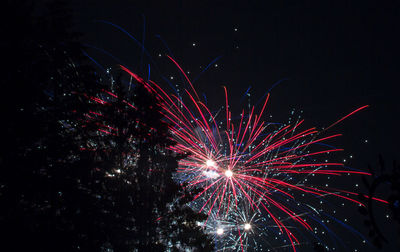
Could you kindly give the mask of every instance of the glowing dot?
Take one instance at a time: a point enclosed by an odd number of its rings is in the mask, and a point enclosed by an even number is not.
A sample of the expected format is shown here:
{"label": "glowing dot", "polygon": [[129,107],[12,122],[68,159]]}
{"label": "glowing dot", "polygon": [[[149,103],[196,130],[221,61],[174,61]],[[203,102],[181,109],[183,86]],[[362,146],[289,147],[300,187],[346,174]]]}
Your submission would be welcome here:
{"label": "glowing dot", "polygon": [[251,225],[248,223],[247,222],[244,226],[245,231],[246,230],[250,230],[251,229]]}
{"label": "glowing dot", "polygon": [[233,174],[231,170],[226,170],[225,173],[225,175],[229,178],[233,176]]}
{"label": "glowing dot", "polygon": [[217,230],[217,234],[220,235],[221,235],[225,232],[224,231],[222,228],[218,228]]}
{"label": "glowing dot", "polygon": [[193,43],[192,46],[195,47],[196,45],[196,43]]}
{"label": "glowing dot", "polygon": [[207,168],[208,167],[212,167],[215,166],[215,162],[212,160],[207,160],[206,163]]}

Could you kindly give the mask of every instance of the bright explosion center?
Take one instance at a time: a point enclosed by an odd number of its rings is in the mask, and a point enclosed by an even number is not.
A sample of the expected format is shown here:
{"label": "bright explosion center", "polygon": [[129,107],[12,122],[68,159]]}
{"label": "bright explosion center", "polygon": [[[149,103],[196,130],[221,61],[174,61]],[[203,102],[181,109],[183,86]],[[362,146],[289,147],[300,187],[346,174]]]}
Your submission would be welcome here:
{"label": "bright explosion center", "polygon": [[229,178],[233,176],[233,174],[231,170],[226,170],[225,172],[225,176]]}
{"label": "bright explosion center", "polygon": [[214,167],[215,166],[215,162],[212,160],[207,160],[206,162],[206,166],[209,167]]}

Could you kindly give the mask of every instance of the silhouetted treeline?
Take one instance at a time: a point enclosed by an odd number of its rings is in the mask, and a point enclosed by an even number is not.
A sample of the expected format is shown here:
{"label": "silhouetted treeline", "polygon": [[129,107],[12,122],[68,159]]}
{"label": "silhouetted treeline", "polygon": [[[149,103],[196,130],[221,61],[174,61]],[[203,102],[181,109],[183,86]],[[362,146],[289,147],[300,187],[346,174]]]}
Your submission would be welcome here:
{"label": "silhouetted treeline", "polygon": [[[386,231],[380,228],[374,210],[374,206],[375,202],[374,197],[383,197],[383,200],[387,201],[386,207],[390,210],[394,225],[396,225],[397,231],[397,235],[400,239],[400,165],[394,161],[391,167],[388,170],[381,155],[379,158],[378,167],[368,166],[369,171],[372,175],[372,179],[363,178],[363,182],[368,191],[367,197],[364,195],[360,195],[360,198],[363,202],[365,206],[359,206],[359,212],[365,216],[364,224],[369,230],[369,236],[376,247],[380,249],[384,248],[387,243],[391,242],[395,243],[399,241],[389,241],[385,236]],[[378,191],[383,187],[386,189],[387,185],[389,190],[385,191],[383,195],[378,195]]]}
{"label": "silhouetted treeline", "polygon": [[123,75],[117,71],[110,74],[97,73],[89,64],[82,53],[77,34],[72,32],[68,8],[61,2],[51,2],[45,6],[35,6],[34,1],[7,1],[3,10],[2,32],[7,35],[1,41],[1,48],[4,53],[1,80],[1,124],[0,181],[0,250],[9,251],[157,251],[173,250],[212,251],[212,243],[197,224],[204,216],[195,213],[185,205],[191,198],[190,192],[185,192],[172,178],[180,158],[169,151],[167,147],[175,143],[170,138],[167,125],[163,123],[156,99],[138,83],[123,84]]}

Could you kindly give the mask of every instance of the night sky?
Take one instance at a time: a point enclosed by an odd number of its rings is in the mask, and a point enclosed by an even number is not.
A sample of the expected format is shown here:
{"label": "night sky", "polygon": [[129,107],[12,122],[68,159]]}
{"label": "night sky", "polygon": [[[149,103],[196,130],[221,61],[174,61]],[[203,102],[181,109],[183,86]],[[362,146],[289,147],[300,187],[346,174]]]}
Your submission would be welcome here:
{"label": "night sky", "polygon": [[[87,49],[87,53],[105,67],[114,67],[121,62],[135,72],[146,75],[149,58],[142,52],[142,48],[125,34],[111,25],[97,21],[102,20],[122,27],[138,40],[142,42],[154,61],[151,71],[151,78],[166,85],[160,76],[164,76],[175,84],[182,84],[178,70],[164,55],[172,55],[195,82],[197,90],[205,94],[210,107],[222,106],[224,95],[222,86],[228,86],[233,111],[237,111],[248,103],[241,97],[250,86],[251,103],[255,104],[275,83],[282,81],[272,89],[268,112],[274,121],[285,122],[293,109],[305,119],[308,126],[325,127],[362,105],[371,105],[368,109],[360,112],[336,126],[330,131],[344,133],[342,138],[333,143],[345,149],[339,158],[346,159],[346,165],[366,171],[368,163],[375,167],[380,153],[389,165],[395,158],[400,162],[399,145],[400,138],[398,131],[400,106],[398,102],[399,34],[399,3],[395,1],[189,1],[138,1],[72,0],[76,29],[83,33],[82,41],[92,47]],[[361,216],[357,215],[357,206],[347,204],[339,218],[354,218],[351,225],[366,235]],[[390,217],[386,218],[386,211],[380,209],[378,214],[382,216],[381,226],[389,239],[394,237],[395,228],[390,225]],[[374,247],[365,245],[350,238],[342,237],[352,249],[356,248],[360,251],[376,251]],[[355,191],[360,180],[346,180],[342,186]],[[394,251],[397,246],[393,240],[383,251]],[[94,48],[109,51],[117,60]],[[221,57],[204,72],[203,71],[216,57]]]}

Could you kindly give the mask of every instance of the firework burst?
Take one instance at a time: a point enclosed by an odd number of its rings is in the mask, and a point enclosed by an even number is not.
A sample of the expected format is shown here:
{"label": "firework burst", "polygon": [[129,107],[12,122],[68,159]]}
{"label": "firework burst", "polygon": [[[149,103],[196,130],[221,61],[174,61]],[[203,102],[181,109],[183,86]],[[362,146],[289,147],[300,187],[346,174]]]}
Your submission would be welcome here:
{"label": "firework burst", "polygon": [[[232,249],[247,250],[250,243],[257,249],[257,239],[250,237],[261,230],[273,228],[277,233],[286,235],[285,241],[295,251],[300,242],[296,235],[298,227],[309,232],[313,232],[312,218],[304,218],[311,212],[318,212],[315,208],[305,203],[300,204],[296,197],[297,194],[308,194],[319,198],[330,196],[362,205],[357,199],[357,193],[306,183],[308,175],[321,175],[338,176],[346,174],[371,175],[365,172],[346,169],[342,163],[322,161],[319,157],[329,153],[343,151],[337,148],[320,148],[321,144],[342,135],[340,134],[326,135],[326,130],[353,114],[367,107],[363,106],[350,113],[323,130],[302,127],[304,120],[298,120],[290,124],[277,126],[263,120],[269,98],[269,93],[259,111],[253,106],[249,111],[242,110],[239,120],[233,120],[228,100],[228,93],[225,86],[225,102],[223,108],[214,113],[202,102],[189,79],[176,61],[169,57],[181,71],[191,89],[185,91],[185,96],[170,94],[151,80],[146,81],[122,66],[124,70],[156,96],[161,104],[163,116],[170,126],[172,137],[177,144],[169,148],[177,153],[187,153],[191,155],[180,162],[176,178],[190,188],[202,188],[190,205],[196,210],[208,214],[209,218],[202,225],[222,243],[222,249]],[[219,114],[224,114],[224,120],[219,119]],[[264,224],[256,224],[262,220]]]}

